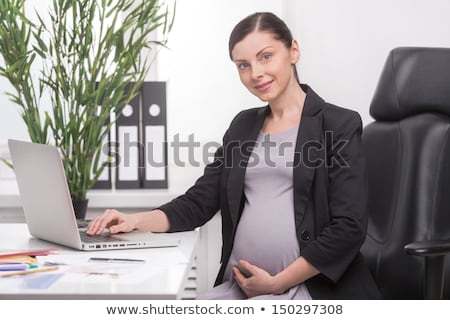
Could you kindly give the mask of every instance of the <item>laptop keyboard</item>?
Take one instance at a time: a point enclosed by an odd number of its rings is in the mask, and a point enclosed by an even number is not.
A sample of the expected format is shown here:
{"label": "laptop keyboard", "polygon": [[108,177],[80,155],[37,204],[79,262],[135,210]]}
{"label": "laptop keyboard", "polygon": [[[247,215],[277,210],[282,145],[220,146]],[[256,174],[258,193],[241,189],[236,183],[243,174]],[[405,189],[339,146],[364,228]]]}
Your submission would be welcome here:
{"label": "laptop keyboard", "polygon": [[88,235],[84,232],[80,232],[81,241],[85,243],[91,243],[110,242],[116,242],[125,241],[125,240],[114,238],[113,238],[108,235],[98,235],[92,236]]}

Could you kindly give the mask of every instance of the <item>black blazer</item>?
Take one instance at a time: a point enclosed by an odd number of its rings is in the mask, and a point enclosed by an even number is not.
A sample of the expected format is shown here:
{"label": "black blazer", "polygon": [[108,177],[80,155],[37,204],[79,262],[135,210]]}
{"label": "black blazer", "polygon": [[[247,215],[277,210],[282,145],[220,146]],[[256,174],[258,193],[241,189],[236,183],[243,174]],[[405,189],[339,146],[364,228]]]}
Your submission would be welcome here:
{"label": "black blazer", "polygon": [[[360,248],[366,236],[367,218],[367,184],[361,140],[362,123],[358,113],[328,104],[306,85],[301,86],[307,92],[297,138],[294,160],[294,204],[296,231],[301,255],[322,273],[306,281],[307,288],[314,299],[371,299],[380,297],[378,290],[360,253]],[[205,223],[220,209],[222,218],[222,234],[223,240],[220,270],[215,285],[222,283],[224,271],[232,250],[235,231],[240,218],[245,200],[243,190],[246,166],[256,139],[262,127],[264,120],[271,112],[269,106],[241,111],[233,120],[223,139],[223,145],[216,151],[214,162],[206,166],[204,173],[186,193],[159,208],[167,214],[171,232],[191,230]]]}

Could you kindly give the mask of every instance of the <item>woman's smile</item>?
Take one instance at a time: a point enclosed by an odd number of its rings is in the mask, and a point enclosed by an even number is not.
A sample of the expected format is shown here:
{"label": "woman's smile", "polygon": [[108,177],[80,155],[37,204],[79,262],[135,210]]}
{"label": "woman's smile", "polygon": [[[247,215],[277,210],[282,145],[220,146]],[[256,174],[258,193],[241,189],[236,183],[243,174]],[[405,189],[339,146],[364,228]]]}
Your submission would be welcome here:
{"label": "woman's smile", "polygon": [[271,80],[266,82],[265,82],[256,86],[255,87],[256,90],[261,93],[268,91],[268,90],[271,86],[273,82],[273,80]]}

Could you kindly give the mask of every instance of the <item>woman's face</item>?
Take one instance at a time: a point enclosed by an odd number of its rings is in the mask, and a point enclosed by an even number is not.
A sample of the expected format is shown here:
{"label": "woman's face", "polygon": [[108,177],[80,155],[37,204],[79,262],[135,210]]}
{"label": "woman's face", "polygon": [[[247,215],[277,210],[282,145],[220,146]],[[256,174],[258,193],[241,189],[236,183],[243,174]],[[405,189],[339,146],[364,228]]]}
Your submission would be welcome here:
{"label": "woman's face", "polygon": [[242,40],[235,45],[232,51],[232,56],[238,70],[241,81],[248,90],[263,101],[273,101],[280,97],[285,91],[291,81],[296,81],[292,65],[298,61],[299,57],[299,49],[296,41],[293,41],[291,48],[287,48],[284,43],[274,38],[273,33],[257,31],[249,34]]}

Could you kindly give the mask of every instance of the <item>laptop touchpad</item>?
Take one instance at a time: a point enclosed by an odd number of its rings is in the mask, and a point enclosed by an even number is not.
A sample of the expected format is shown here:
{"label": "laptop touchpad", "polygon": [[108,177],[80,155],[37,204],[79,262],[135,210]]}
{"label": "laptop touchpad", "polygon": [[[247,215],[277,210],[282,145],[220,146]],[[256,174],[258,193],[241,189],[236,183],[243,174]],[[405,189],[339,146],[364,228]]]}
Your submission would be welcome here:
{"label": "laptop touchpad", "polygon": [[116,239],[125,240],[137,241],[142,240],[149,240],[154,239],[159,236],[157,236],[149,232],[141,231],[135,231],[127,233],[122,233],[110,235],[112,237]]}

